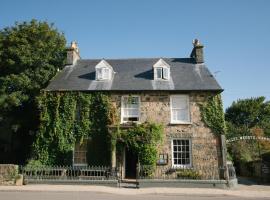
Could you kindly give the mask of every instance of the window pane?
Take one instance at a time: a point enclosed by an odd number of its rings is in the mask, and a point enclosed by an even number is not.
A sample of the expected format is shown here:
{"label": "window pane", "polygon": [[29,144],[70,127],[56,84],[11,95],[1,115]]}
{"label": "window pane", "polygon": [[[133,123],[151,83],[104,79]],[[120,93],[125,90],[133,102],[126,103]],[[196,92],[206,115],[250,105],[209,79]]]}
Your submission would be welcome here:
{"label": "window pane", "polygon": [[87,139],[85,139],[81,145],[80,142],[76,142],[74,152],[74,164],[87,164],[86,154],[87,152]]}
{"label": "window pane", "polygon": [[165,79],[169,79],[169,69],[167,68],[163,68],[163,78]]}
{"label": "window pane", "polygon": [[138,121],[139,119],[139,97],[127,96],[129,97],[124,96],[126,97],[123,97],[122,108],[122,118],[124,122],[131,121]]}
{"label": "window pane", "polygon": [[98,80],[102,79],[102,70],[103,69],[99,68],[97,70],[97,78]]}
{"label": "window pane", "polygon": [[187,96],[172,96],[171,99],[171,108],[172,120],[175,121],[185,121],[185,122],[189,121],[189,117],[188,98]]}
{"label": "window pane", "polygon": [[172,108],[179,109],[186,109],[188,107],[187,102],[187,97],[185,96],[173,96],[172,99]]}
{"label": "window pane", "polygon": [[190,143],[189,140],[185,139],[176,139],[178,140],[173,140],[172,146],[173,144],[173,159],[174,165],[180,165],[178,166],[185,165],[189,165],[190,163],[190,146],[189,148]]}
{"label": "window pane", "polygon": [[102,68],[103,70],[102,71],[103,75],[103,79],[109,79],[109,69],[107,68]]}
{"label": "window pane", "polygon": [[162,68],[156,68],[156,75],[158,79],[161,79],[162,77]]}

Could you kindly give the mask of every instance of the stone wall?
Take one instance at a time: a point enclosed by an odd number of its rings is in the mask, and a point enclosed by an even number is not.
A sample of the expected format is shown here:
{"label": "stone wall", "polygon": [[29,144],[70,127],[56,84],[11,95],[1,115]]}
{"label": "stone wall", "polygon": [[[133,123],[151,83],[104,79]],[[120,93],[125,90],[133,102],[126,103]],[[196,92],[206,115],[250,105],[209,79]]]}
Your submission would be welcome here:
{"label": "stone wall", "polygon": [[[162,154],[167,154],[169,159],[166,167],[169,169],[172,168],[172,154],[171,143],[172,139],[191,139],[192,149],[192,167],[197,168],[203,168],[199,171],[203,178],[208,178],[212,177],[219,178],[219,167],[221,164],[222,158],[220,144],[220,137],[215,135],[205,124],[202,120],[200,112],[200,104],[206,101],[207,96],[214,95],[208,92],[195,92],[189,93],[191,124],[170,124],[171,115],[170,112],[170,92],[146,92],[144,93],[135,93],[139,95],[141,100],[140,108],[141,114],[140,122],[151,121],[149,122],[161,123],[164,125],[165,129],[164,133],[165,135],[163,143],[159,148],[159,152]],[[121,96],[130,94],[114,94],[112,97],[113,103],[117,108],[119,117],[121,115]]]}
{"label": "stone wall", "polygon": [[18,165],[8,164],[0,164],[0,185],[13,185],[15,184],[18,177],[19,177],[18,174]]}

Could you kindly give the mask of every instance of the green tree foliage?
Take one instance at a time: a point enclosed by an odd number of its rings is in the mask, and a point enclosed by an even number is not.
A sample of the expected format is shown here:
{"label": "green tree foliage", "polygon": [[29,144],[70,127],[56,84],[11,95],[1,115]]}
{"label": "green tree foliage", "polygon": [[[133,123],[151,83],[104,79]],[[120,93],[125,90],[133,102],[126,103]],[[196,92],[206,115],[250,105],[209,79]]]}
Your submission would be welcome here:
{"label": "green tree foliage", "polygon": [[[249,134],[251,129],[255,127],[259,127],[263,129],[265,134],[269,136],[270,136],[270,103],[269,101],[265,101],[265,97],[259,97],[255,98],[252,98],[240,100],[236,101],[238,102],[233,102],[231,106],[228,108],[226,110],[225,118],[231,128],[232,135],[236,135],[237,133],[241,135],[245,134]],[[243,133],[244,130],[247,133]],[[239,131],[240,129],[240,132],[236,132]]]}
{"label": "green tree foliage", "polygon": [[0,128],[1,138],[7,142],[13,142],[19,140],[22,145],[17,150],[16,154],[21,158],[28,153],[29,147],[32,141],[32,136],[37,127],[38,123],[37,107],[35,101],[36,96],[39,94],[40,90],[47,86],[49,80],[56,75],[57,69],[63,67],[65,58],[65,49],[66,41],[64,35],[57,30],[53,25],[46,22],[41,22],[34,20],[27,22],[17,23],[13,26],[0,30],[0,116]]}
{"label": "green tree foliage", "polygon": [[[230,107],[226,109],[225,117],[227,125],[228,131],[227,137],[230,138],[239,137],[244,135],[263,136],[270,136],[270,101],[265,101],[265,97],[258,97],[256,98],[242,99],[232,103]],[[260,141],[252,140],[240,140],[232,143],[227,147],[232,156],[235,162],[247,162],[255,160],[260,159],[259,150],[262,154],[270,150],[269,142]]]}

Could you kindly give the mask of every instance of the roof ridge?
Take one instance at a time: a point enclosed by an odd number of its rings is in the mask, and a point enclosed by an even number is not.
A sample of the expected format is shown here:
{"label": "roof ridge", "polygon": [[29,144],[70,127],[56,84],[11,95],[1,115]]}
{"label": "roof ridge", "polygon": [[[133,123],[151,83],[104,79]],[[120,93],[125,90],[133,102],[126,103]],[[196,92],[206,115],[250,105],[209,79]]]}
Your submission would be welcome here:
{"label": "roof ridge", "polygon": [[135,58],[93,58],[89,59],[91,58],[83,59],[79,59],[82,60],[86,60],[84,61],[91,60],[136,60],[151,59],[192,59],[188,57],[186,58],[182,58],[178,57],[180,58],[172,57],[151,57],[139,58],[133,57]]}

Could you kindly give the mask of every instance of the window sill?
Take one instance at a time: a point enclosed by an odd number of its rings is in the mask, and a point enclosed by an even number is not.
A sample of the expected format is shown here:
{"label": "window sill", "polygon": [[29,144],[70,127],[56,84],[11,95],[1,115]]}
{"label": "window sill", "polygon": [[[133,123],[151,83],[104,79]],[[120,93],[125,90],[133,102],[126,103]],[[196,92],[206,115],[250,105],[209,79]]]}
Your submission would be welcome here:
{"label": "window sill", "polygon": [[170,122],[171,125],[190,125],[193,123],[191,122]]}
{"label": "window sill", "polygon": [[174,171],[185,169],[192,169],[194,168],[190,165],[181,165],[179,166],[172,166],[171,170],[176,170]]}
{"label": "window sill", "polygon": [[153,80],[157,81],[169,81],[169,79],[157,78]]}
{"label": "window sill", "polygon": [[139,121],[126,121],[119,123],[122,125],[127,125],[132,124],[130,125],[137,124],[141,124],[141,122]]}

